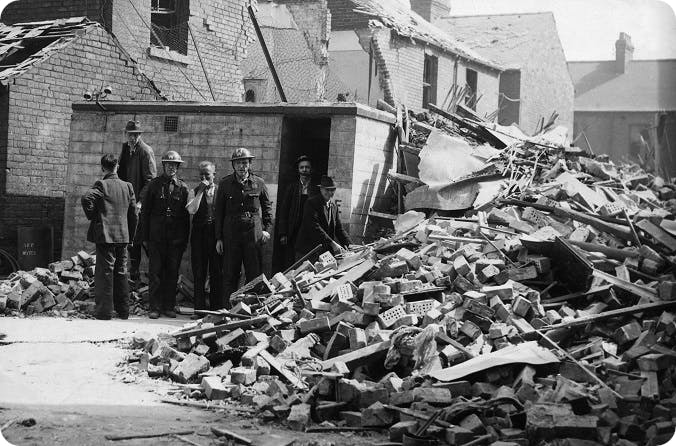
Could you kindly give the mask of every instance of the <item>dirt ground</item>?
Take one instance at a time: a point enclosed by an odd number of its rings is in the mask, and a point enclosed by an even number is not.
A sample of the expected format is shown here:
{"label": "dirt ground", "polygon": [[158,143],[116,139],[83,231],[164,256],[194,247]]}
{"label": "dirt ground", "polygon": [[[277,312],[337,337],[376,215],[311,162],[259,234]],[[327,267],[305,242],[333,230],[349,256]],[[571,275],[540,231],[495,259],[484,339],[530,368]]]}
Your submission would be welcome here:
{"label": "dirt ground", "polygon": [[[132,318],[126,321],[105,321],[51,318],[0,318],[0,332],[6,335],[0,342],[0,428],[5,439],[12,445],[173,445],[198,444],[203,446],[226,444],[211,433],[211,426],[228,429],[252,440],[252,444],[261,446],[304,445],[365,445],[388,441],[383,434],[310,434],[294,432],[277,423],[267,423],[248,414],[231,409],[208,410],[169,405],[160,401],[172,388],[171,383],[124,372],[118,365],[123,362],[127,353],[123,340],[139,332],[157,333],[173,331],[186,320]],[[127,435],[177,431],[195,431],[182,437],[189,442],[173,437],[127,440],[114,442],[105,439],[105,435]]]}

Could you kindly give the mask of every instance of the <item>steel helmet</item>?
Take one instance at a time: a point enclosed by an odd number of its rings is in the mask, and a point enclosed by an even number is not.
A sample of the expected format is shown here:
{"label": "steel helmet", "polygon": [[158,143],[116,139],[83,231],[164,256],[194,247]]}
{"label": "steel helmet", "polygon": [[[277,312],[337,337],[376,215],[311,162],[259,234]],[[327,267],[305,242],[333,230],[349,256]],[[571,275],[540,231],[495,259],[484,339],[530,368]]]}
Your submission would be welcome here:
{"label": "steel helmet", "polygon": [[181,158],[180,154],[177,152],[172,150],[165,153],[162,157],[161,161],[162,163],[169,162],[180,164],[184,162]]}
{"label": "steel helmet", "polygon": [[252,160],[255,158],[248,149],[241,147],[242,148],[237,148],[233,153],[231,158],[231,162],[238,160],[244,159],[248,159]]}

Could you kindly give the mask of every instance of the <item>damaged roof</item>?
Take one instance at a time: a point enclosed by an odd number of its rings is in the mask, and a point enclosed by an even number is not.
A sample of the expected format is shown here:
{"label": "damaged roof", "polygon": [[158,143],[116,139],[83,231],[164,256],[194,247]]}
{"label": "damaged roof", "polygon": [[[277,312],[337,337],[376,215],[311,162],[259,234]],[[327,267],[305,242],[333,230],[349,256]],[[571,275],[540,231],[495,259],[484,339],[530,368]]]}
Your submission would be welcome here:
{"label": "damaged roof", "polygon": [[631,60],[627,65],[624,73],[618,73],[615,61],[568,62],[568,66],[575,86],[575,111],[676,111],[676,58],[666,60]]}
{"label": "damaged roof", "polygon": [[10,26],[0,23],[0,83],[7,84],[10,80],[23,74],[37,64],[47,59],[53,54],[68,45],[76,38],[85,33],[88,27],[99,26],[83,17],[76,17],[51,21],[20,23]]}
{"label": "damaged roof", "polygon": [[553,14],[549,12],[541,13],[509,14],[445,17],[440,19],[436,24],[459,42],[509,68],[518,69],[530,61],[533,50],[544,45],[548,46],[547,51],[555,51],[561,53],[561,58],[565,60],[562,47],[560,43]]}
{"label": "damaged roof", "polygon": [[468,46],[452,37],[443,30],[429,22],[400,2],[389,0],[350,0],[356,7],[354,11],[371,17],[394,31],[398,36],[410,38],[424,42],[487,67],[500,71],[504,69],[500,63],[485,57]]}

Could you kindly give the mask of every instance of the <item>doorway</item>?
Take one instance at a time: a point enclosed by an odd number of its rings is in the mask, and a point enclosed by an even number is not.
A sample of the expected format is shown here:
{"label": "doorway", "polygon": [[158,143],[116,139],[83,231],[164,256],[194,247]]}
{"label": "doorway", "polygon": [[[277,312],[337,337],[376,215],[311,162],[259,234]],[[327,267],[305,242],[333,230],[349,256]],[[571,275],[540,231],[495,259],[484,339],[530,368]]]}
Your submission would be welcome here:
{"label": "doorway", "polygon": [[[295,166],[295,161],[301,154],[311,157],[313,170],[312,183],[318,184],[322,176],[328,172],[329,147],[331,127],[331,118],[307,118],[285,117],[283,121],[280,155],[279,173],[275,221],[280,212],[282,201],[286,191],[291,184],[299,180]],[[279,240],[278,225],[275,226],[272,267],[273,272],[282,271],[291,265],[288,261],[287,249],[293,250],[293,246],[282,246]]]}

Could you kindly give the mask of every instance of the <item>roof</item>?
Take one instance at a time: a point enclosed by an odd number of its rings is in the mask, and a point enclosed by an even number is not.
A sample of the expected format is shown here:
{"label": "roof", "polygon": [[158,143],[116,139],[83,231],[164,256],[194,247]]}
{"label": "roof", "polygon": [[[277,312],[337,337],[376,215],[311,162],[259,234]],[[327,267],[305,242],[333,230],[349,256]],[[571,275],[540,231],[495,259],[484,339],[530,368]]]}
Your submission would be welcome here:
{"label": "roof", "polygon": [[520,68],[531,59],[533,49],[538,48],[546,38],[548,46],[557,46],[548,50],[554,50],[558,49],[561,53],[561,58],[565,60],[559,39],[553,14],[549,12],[542,13],[510,14],[450,17],[439,18],[435,24],[461,43],[508,68]]}
{"label": "roof", "polygon": [[504,70],[501,65],[448,35],[445,31],[432,24],[400,2],[389,0],[350,0],[356,7],[354,12],[370,16],[392,30],[401,37],[410,38],[427,43],[440,49],[499,71]]}
{"label": "roof", "polygon": [[5,84],[10,80],[21,75],[42,61],[47,59],[53,54],[68,45],[79,36],[85,33],[87,29],[99,25],[81,17],[50,21],[23,23],[19,23],[11,26],[0,24],[0,83]]}
{"label": "roof", "polygon": [[617,73],[615,61],[569,62],[568,66],[575,86],[575,111],[676,111],[676,59],[664,60],[633,60],[628,63],[625,73]]}
{"label": "roof", "polygon": [[[317,100],[318,95],[323,92],[328,101],[334,101],[339,93],[343,93],[349,90],[335,75],[328,70],[324,71],[316,62],[303,33],[297,26],[286,6],[260,2],[257,17],[259,24],[288,102],[294,103]],[[260,44],[256,41],[249,46],[247,58],[242,62],[242,71],[244,79],[268,79],[267,93],[265,98],[260,98],[260,102],[278,102],[279,98],[275,91],[272,77]]]}

